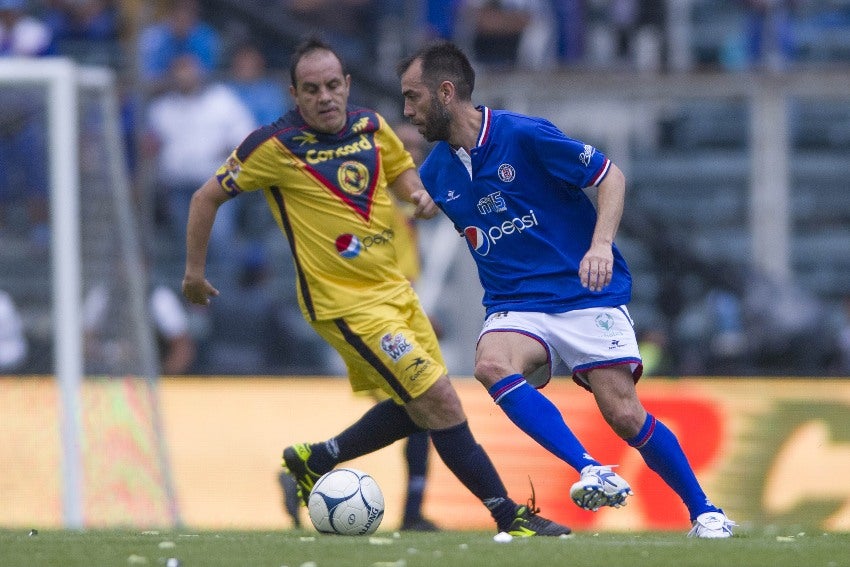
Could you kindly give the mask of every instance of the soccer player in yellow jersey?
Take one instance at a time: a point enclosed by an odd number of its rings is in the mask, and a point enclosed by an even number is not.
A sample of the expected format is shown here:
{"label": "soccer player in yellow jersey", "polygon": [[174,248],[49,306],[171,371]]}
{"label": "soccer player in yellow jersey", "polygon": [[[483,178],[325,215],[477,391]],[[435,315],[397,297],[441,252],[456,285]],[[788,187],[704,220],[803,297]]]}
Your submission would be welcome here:
{"label": "soccer player in yellow jersey", "polygon": [[464,485],[489,509],[499,531],[521,536],[568,534],[571,530],[538,515],[533,505],[517,505],[509,496],[487,453],[474,439],[459,398],[449,379],[435,334],[408,279],[399,268],[391,223],[394,212],[388,188],[402,200],[413,203],[418,217],[432,218],[438,211],[420,181],[409,153],[381,116],[372,110],[348,106],[351,76],[344,72],[342,61],[329,46],[312,37],[293,52],[290,91],[297,107],[275,122],[253,132],[235,150],[217,172],[193,194],[187,229],[187,255],[182,290],[188,301],[204,306],[220,292],[205,278],[206,250],[218,207],[243,192],[262,190],[278,226],[288,239],[295,265],[299,302],[306,319],[321,336],[339,352],[345,362],[353,391],[381,388],[388,396],[337,436],[323,442],[294,444],[283,450],[284,463],[298,483],[304,504],[316,479],[336,465],[385,447],[418,431],[429,430],[437,454]]}

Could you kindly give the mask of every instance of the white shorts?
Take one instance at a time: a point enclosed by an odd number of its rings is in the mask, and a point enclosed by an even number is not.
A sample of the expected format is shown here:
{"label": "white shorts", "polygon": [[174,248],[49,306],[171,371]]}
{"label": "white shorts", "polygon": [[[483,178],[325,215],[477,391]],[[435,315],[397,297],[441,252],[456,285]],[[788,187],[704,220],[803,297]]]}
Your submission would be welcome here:
{"label": "white shorts", "polygon": [[547,350],[547,364],[525,377],[527,382],[536,388],[541,388],[549,382],[560,359],[567,366],[574,381],[590,391],[586,373],[593,369],[628,364],[635,380],[639,379],[642,372],[642,363],[632,320],[625,306],[614,307],[596,307],[558,313],[522,312],[517,311],[493,313],[486,319],[478,340],[488,332],[510,331],[517,332],[535,339]]}

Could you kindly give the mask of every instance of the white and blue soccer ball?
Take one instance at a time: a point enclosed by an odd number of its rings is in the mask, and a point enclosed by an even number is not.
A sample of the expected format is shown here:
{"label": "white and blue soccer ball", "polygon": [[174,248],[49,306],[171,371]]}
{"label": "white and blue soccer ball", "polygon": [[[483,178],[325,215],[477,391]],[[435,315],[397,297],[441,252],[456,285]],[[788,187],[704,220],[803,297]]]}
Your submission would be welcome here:
{"label": "white and blue soccer ball", "polygon": [[360,470],[349,468],[339,468],[326,473],[317,480],[310,494],[308,501],[309,516],[316,529],[322,533],[349,535],[366,535],[374,533],[381,523],[384,513],[384,497],[379,485],[372,476]]}

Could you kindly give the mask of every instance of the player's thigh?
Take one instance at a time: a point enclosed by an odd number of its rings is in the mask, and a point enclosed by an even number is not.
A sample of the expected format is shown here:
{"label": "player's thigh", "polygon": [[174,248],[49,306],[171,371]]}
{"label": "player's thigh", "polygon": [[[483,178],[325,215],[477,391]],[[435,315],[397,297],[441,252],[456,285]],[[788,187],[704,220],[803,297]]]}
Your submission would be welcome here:
{"label": "player's thigh", "polygon": [[517,373],[527,375],[542,367],[548,366],[551,362],[551,353],[543,334],[528,318],[528,314],[512,312],[503,314],[494,314],[487,319],[480,335],[476,350],[475,375],[486,387],[505,377]]}
{"label": "player's thigh", "polygon": [[411,306],[405,297],[370,308],[368,311],[328,321],[312,322],[314,329],[339,353],[346,365],[352,389],[356,392],[378,388],[397,402],[405,404],[423,394],[437,379],[446,374],[446,368],[439,350],[439,345],[426,316],[418,308],[418,302]]}

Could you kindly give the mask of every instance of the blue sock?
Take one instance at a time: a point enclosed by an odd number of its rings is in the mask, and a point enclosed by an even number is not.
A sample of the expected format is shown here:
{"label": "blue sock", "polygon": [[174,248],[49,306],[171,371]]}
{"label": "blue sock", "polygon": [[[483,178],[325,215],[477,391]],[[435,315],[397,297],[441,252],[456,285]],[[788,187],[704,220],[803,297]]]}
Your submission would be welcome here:
{"label": "blue sock", "polygon": [[516,374],[503,378],[488,389],[491,396],[512,422],[542,446],[567,463],[578,471],[589,464],[596,465],[601,464],[588,454],[583,446],[566,424],[561,414],[555,405],[533,387],[527,383],[522,375]]}
{"label": "blue sock", "polygon": [[676,437],[671,430],[653,416],[648,414],[642,429],[635,437],[628,439],[627,443],[639,451],[647,465],[661,477],[682,499],[689,512],[691,521],[704,512],[720,510],[710,502],[702,489]]}

